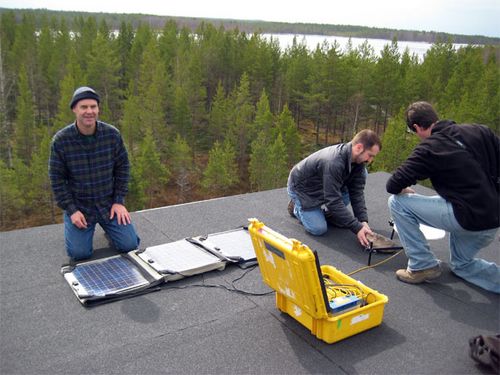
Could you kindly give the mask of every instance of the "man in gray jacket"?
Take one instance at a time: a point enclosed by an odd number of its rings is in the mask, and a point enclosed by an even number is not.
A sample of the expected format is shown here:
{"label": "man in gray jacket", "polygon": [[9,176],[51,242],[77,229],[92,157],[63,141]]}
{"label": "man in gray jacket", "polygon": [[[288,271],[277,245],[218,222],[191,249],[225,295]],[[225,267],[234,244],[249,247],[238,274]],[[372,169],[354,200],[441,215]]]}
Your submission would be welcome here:
{"label": "man in gray jacket", "polygon": [[[288,193],[291,199],[289,206],[289,213],[299,219],[306,231],[314,235],[323,235],[327,230],[327,221],[336,226],[350,229],[356,235],[361,245],[368,247],[370,241],[367,236],[375,236],[368,225],[368,219],[364,196],[364,190],[367,174],[365,165],[371,162],[381,149],[381,142],[376,133],[370,130],[362,130],[354,136],[351,142],[338,144],[324,148],[308,156],[293,167],[290,173],[288,181]],[[352,213],[347,207],[350,203],[352,207]]]}

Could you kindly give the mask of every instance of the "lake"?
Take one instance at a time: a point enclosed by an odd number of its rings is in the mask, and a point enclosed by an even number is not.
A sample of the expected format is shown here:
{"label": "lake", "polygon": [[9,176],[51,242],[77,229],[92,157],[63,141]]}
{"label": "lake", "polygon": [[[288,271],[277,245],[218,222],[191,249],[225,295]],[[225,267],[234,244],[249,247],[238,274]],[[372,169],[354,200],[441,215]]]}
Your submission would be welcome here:
{"label": "lake", "polygon": [[[340,36],[311,35],[277,34],[261,34],[268,40],[272,39],[278,40],[281,50],[283,51],[288,47],[292,45],[294,37],[297,37],[297,42],[305,44],[310,51],[314,50],[318,44],[322,44],[326,40],[331,46],[336,40],[342,51],[345,51],[349,38]],[[424,42],[398,41],[398,48],[402,54],[407,47],[409,50],[410,54],[416,54],[422,61],[425,54],[432,44]],[[391,44],[391,40],[379,39],[361,38],[351,37],[351,41],[353,48],[355,48],[367,41],[374,49],[376,56],[379,56],[385,45]],[[465,44],[452,44],[457,49],[467,45]]]}

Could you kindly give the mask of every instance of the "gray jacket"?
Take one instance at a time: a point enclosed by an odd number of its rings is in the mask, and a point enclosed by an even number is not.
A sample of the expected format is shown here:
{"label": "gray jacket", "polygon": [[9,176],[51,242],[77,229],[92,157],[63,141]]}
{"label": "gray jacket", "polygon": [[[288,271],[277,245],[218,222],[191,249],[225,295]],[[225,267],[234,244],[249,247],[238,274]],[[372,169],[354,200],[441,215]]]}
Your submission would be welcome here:
{"label": "gray jacket", "polygon": [[[296,193],[304,210],[326,206],[328,219],[333,224],[340,227],[345,227],[356,233],[362,228],[361,222],[368,222],[368,217],[364,197],[364,189],[366,178],[364,164],[351,164],[352,150],[351,142],[326,147],[312,154],[295,165],[291,170],[288,181],[289,188]],[[348,191],[352,207],[353,213],[343,204],[342,191]]]}

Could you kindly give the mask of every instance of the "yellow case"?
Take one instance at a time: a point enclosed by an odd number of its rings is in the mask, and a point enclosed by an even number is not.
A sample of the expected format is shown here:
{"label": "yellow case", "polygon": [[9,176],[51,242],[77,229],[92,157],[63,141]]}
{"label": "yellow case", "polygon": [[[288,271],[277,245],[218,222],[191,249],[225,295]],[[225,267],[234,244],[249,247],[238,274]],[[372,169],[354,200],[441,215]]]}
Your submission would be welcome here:
{"label": "yellow case", "polygon": [[[267,285],[276,291],[276,305],[279,310],[288,314],[310,330],[313,335],[328,343],[333,343],[381,324],[385,305],[388,301],[387,296],[342,273],[334,267],[326,265],[320,267],[317,254],[306,245],[294,239],[290,239],[272,230],[256,219],[250,219],[249,230],[263,280]],[[356,285],[363,292],[365,305],[336,315],[330,312],[329,300],[323,279],[325,277],[338,284]]]}

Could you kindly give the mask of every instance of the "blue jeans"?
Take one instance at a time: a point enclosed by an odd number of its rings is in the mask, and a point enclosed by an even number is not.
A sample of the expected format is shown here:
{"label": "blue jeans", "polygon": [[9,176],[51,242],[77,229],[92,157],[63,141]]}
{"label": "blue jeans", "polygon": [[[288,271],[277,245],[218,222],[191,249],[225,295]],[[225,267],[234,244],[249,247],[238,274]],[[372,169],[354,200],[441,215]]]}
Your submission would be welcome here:
{"label": "blue jeans", "polygon": [[[90,258],[93,252],[93,237],[95,230],[96,223],[88,225],[87,229],[80,229],[73,225],[70,218],[67,213],[64,213],[64,220],[65,238],[66,250],[69,257],[75,260],[80,260]],[[118,225],[116,215],[110,223],[99,222],[100,225],[110,238],[114,247],[120,252],[127,252],[138,248],[140,241],[132,224],[122,225]]]}
{"label": "blue jeans", "polygon": [[[304,210],[301,205],[297,195],[294,191],[287,187],[287,191],[289,196],[293,201],[295,206],[294,211],[295,216],[297,217],[304,227],[307,232],[313,235],[319,236],[327,232],[327,228],[327,221],[326,221],[323,209],[319,207]],[[342,190],[342,196],[343,202],[347,207],[350,203],[350,198],[347,189]]]}
{"label": "blue jeans", "polygon": [[500,294],[500,268],[495,263],[473,257],[483,248],[489,245],[494,239],[498,228],[480,231],[469,231],[462,228],[455,218],[452,205],[440,196],[425,196],[417,194],[400,194],[389,197],[389,208],[398,230],[399,237],[408,258],[408,268],[413,271],[424,270],[438,265],[439,261],[432,252],[427,241],[419,228],[420,223],[449,232],[450,260],[450,268],[454,274],[484,289],[495,292]]}

